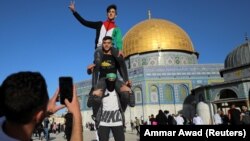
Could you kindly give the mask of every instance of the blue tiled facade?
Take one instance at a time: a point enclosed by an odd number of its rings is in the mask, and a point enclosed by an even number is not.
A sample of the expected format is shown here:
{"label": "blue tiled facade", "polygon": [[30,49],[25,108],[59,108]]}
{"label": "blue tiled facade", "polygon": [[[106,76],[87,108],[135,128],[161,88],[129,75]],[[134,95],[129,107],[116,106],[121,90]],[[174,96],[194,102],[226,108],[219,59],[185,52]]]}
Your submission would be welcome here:
{"label": "blue tiled facade", "polygon": [[[176,64],[160,65],[157,58],[155,65],[143,65],[138,67],[134,66],[135,67],[128,69],[129,77],[132,81],[133,85],[132,89],[133,89],[136,95],[136,105],[148,105],[153,104],[151,105],[159,104],[157,105],[166,104],[182,104],[186,96],[188,96],[193,88],[200,86],[214,83],[223,82],[223,80],[219,74],[219,70],[223,69],[224,64],[195,64],[198,62],[193,62],[190,64]],[[82,110],[90,110],[86,105],[88,94],[91,88],[91,80],[87,80],[77,83],[78,89],[78,93],[81,98],[81,104]],[[133,61],[130,61],[130,63],[135,64],[135,58],[132,58]],[[140,63],[140,58],[136,60]],[[176,54],[180,54],[178,51]],[[151,58],[147,57],[149,60]],[[143,55],[140,56],[143,58]],[[127,59],[127,63],[129,62]]]}

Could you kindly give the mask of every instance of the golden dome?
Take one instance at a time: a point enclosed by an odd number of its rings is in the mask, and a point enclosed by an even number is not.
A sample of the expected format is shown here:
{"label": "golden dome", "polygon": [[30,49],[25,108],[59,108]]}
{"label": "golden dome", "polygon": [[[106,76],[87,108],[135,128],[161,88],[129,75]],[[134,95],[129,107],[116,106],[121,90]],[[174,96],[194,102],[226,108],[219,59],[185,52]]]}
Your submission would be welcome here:
{"label": "golden dome", "polygon": [[133,27],[128,31],[124,37],[123,42],[123,50],[125,57],[135,54],[162,50],[170,50],[183,51],[193,53],[195,53],[191,40],[184,30],[182,29],[177,25],[169,21],[161,19],[149,19],[139,23]]}

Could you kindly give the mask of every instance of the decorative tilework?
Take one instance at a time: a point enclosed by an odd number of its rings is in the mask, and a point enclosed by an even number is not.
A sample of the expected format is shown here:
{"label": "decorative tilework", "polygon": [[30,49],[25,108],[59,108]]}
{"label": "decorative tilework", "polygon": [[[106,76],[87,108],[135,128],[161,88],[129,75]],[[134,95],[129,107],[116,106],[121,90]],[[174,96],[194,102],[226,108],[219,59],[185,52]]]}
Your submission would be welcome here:
{"label": "decorative tilework", "polygon": [[160,52],[156,52],[145,54],[137,55],[139,54],[130,57],[131,68],[135,68],[143,66],[147,66],[164,65],[171,65],[175,64],[176,65],[193,64],[197,64],[197,57],[191,54],[182,52],[166,52],[162,51]]}

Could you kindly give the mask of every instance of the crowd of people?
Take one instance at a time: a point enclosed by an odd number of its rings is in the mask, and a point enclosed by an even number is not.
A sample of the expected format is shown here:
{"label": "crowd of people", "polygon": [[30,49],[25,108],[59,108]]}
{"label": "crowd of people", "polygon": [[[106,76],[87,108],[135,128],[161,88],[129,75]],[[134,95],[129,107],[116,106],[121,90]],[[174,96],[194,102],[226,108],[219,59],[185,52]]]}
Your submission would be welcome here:
{"label": "crowd of people", "polygon": [[[164,111],[160,110],[156,116],[153,114],[149,115],[147,119],[145,121],[143,117],[140,118],[140,119],[137,117],[136,116],[134,122],[132,119],[130,123],[131,127],[132,130],[136,129],[138,132],[137,128],[141,125],[183,125],[196,124],[200,124],[196,122],[194,123],[191,122],[194,120],[189,120],[186,118],[180,113],[176,114],[172,114],[167,110]],[[195,116],[194,119],[196,118]]]}
{"label": "crowd of people", "polygon": [[[39,140],[46,139],[48,133],[48,138],[50,138],[50,133],[54,134],[58,134],[62,132],[64,132],[65,133],[65,137],[66,139],[65,127],[65,123],[61,124],[62,123],[50,122],[49,121],[48,125],[44,126],[46,124],[42,123],[41,123],[38,125],[37,126],[34,131],[34,135],[36,138],[37,136]],[[48,130],[47,134],[45,131],[46,130],[45,128],[49,129]]]}
{"label": "crowd of people", "polygon": [[[135,120],[130,121],[131,130],[133,133],[135,129],[137,133],[137,135],[139,135],[140,131],[139,127],[141,126],[139,125],[205,125],[204,121],[201,116],[200,117],[197,113],[190,119],[189,119],[184,116],[179,112],[178,114],[172,114],[167,110],[163,111],[160,109],[158,113],[155,117],[154,114],[149,115],[147,119],[146,120],[142,117],[138,118],[139,117],[135,117]],[[246,105],[241,106],[241,109],[235,107],[235,104],[231,104],[231,108],[227,111],[227,115],[223,110],[218,109],[217,113],[214,114],[211,123],[208,124],[212,125],[250,125],[250,112],[247,107]]]}
{"label": "crowd of people", "polygon": [[249,125],[250,123],[250,111],[246,108],[248,107],[244,105],[240,107],[236,107],[236,105],[232,103],[230,109],[226,111],[226,113],[224,112],[225,110],[218,109],[217,112],[218,113],[215,113],[213,117],[214,123],[216,125]]}
{"label": "crowd of people", "polygon": [[38,124],[34,130],[34,133],[33,133],[36,138],[37,136],[39,140],[44,140],[42,139],[49,140],[50,140],[50,134],[58,134],[62,132],[64,133],[64,135],[63,137],[68,141],[70,141],[72,129],[73,122],[72,117],[73,115],[69,112],[62,116],[64,117],[64,123],[58,123],[54,122],[54,118],[50,119],[47,117],[44,119],[42,123]]}

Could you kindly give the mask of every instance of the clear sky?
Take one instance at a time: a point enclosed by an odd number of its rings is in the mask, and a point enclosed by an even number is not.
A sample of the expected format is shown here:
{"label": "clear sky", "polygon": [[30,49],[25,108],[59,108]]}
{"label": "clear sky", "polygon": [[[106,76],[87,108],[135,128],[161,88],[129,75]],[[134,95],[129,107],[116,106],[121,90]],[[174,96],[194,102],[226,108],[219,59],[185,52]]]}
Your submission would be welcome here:
{"label": "clear sky", "polygon": [[[41,72],[47,81],[48,89],[51,96],[58,86],[58,76],[68,75],[73,77],[75,83],[84,80],[92,78],[86,74],[86,66],[93,62],[94,47],[95,31],[81,25],[73,16],[68,7],[70,0],[0,0],[0,84],[9,74],[20,71],[37,71]],[[250,0],[75,0],[76,9],[85,19],[95,21],[106,20],[106,7],[110,4],[116,4],[118,7],[118,16],[116,20],[117,25],[121,28],[123,35],[132,27],[136,24],[147,19],[147,11],[151,9],[152,18],[159,18],[168,20],[174,22],[186,31],[189,35],[192,41],[196,51],[200,53],[199,64],[223,63],[226,56],[232,49],[244,42],[244,36],[247,31],[250,36]]]}

